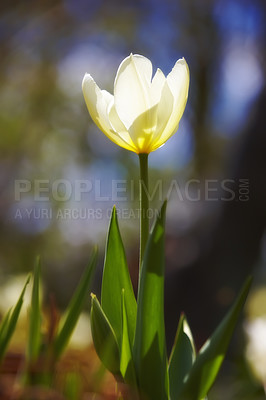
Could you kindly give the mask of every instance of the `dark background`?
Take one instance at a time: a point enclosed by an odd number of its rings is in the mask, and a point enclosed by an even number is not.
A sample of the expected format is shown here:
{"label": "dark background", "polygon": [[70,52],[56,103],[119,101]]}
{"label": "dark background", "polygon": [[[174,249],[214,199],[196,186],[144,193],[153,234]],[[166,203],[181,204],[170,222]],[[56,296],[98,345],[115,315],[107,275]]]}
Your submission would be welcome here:
{"label": "dark background", "polygon": [[[266,154],[265,112],[266,108],[265,73],[265,0],[178,0],[111,1],[95,0],[28,1],[10,1],[0,6],[0,191],[0,284],[6,285],[10,276],[31,271],[38,253],[42,259],[45,294],[54,293],[59,308],[64,308],[88,260],[92,246],[97,243],[101,250],[98,272],[94,290],[99,290],[106,230],[108,226],[108,213],[114,202],[126,213],[119,219],[133,279],[136,287],[138,256],[138,193],[137,189],[138,165],[137,156],[111,143],[93,124],[87,112],[81,90],[81,82],[85,72],[90,73],[101,87],[111,91],[118,64],[131,52],[145,55],[167,75],[177,59],[184,56],[190,68],[191,80],[188,103],[178,131],[163,147],[150,155],[150,181],[153,189],[161,178],[162,193],[156,192],[151,205],[156,209],[172,187],[168,206],[166,256],[166,322],[168,342],[172,343],[180,312],[185,311],[199,346],[207,338],[231,303],[247,275],[254,274],[253,291],[245,315],[246,323],[266,314],[264,301],[251,301],[259,293],[264,293],[266,281],[265,260],[266,188],[265,184]],[[247,340],[240,328],[211,399],[263,398],[259,382],[252,379],[245,361],[243,349]],[[79,180],[87,180],[91,185],[91,191],[79,199],[74,187]],[[16,190],[22,180],[31,187],[19,196]],[[126,191],[119,193],[115,200],[112,191],[113,182]],[[78,210],[76,215],[63,213],[73,209]],[[134,210],[130,220],[126,217],[129,210]]]}

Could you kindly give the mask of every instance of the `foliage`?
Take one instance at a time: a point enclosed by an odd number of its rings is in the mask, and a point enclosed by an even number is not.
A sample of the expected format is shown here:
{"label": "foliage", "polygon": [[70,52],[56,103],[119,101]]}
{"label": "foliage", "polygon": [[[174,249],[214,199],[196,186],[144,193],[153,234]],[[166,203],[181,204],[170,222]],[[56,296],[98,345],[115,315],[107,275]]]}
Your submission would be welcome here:
{"label": "foliage", "polygon": [[[181,315],[173,348],[168,362],[166,352],[164,318],[164,247],[166,202],[164,202],[149,236],[141,267],[137,300],[136,302],[126,261],[125,252],[119,229],[115,206],[112,215],[108,233],[100,304],[95,295],[91,295],[91,328],[95,349],[105,368],[113,374],[118,383],[117,398],[123,399],[182,400],[201,400],[206,399],[219,371],[236,324],[251,284],[251,278],[247,279],[238,297],[225,317],[213,334],[197,353],[191,331],[185,315]],[[39,385],[52,389],[55,373],[55,366],[67,345],[85,302],[95,269],[97,252],[95,247],[90,261],[68,306],[64,316],[59,322],[49,340],[42,334],[42,309],[40,299],[40,261],[37,260],[34,271],[29,321],[28,345],[26,351],[26,361],[23,374],[24,387],[34,387]],[[29,282],[28,278],[15,307],[9,311],[3,319],[0,328],[0,353],[2,361],[6,352],[20,313],[26,288]],[[64,393],[67,399],[79,398],[81,391],[81,378],[78,373],[70,372],[65,375]],[[126,392],[122,383],[129,388]]]}
{"label": "foliage", "polygon": [[[148,240],[141,268],[137,304],[137,310],[133,297],[125,260],[123,245],[114,208],[108,234],[102,289],[102,306],[93,294],[91,318],[93,337],[97,353],[105,366],[115,375],[118,380],[131,385],[133,392],[152,400],[201,400],[205,399],[215,380],[223,360],[239,316],[246,299],[251,283],[251,278],[247,279],[238,297],[225,317],[213,334],[196,354],[193,338],[186,317],[181,316],[173,349],[168,364],[166,352],[164,318],[164,246],[166,201],[162,207]],[[132,317],[130,324],[128,315],[136,315],[136,319]],[[132,339],[132,327],[135,332]],[[111,242],[113,246],[113,252],[110,248]]]}
{"label": "foliage", "polygon": [[[64,316],[60,319],[59,324],[54,327],[52,337],[48,337],[48,332],[44,335],[42,331],[42,322],[43,318],[39,292],[40,292],[40,262],[38,258],[35,267],[33,277],[33,283],[31,301],[29,312],[28,344],[26,348],[26,362],[23,369],[23,380],[25,385],[36,385],[41,384],[47,386],[51,386],[54,376],[56,363],[59,359],[66,347],[73,332],[87,298],[89,289],[91,285],[96,265],[97,253],[97,249],[94,248],[90,262],[85,270],[78,286],[67,308]],[[28,278],[15,307],[8,312],[3,319],[0,328],[0,361],[2,361],[6,352],[17,322],[22,306],[24,294],[30,278]]]}
{"label": "foliage", "polygon": [[24,294],[30,278],[28,278],[17,302],[13,309],[10,309],[4,317],[1,323],[0,328],[0,362],[2,361],[7,349],[9,343],[15,330],[17,322],[21,309],[23,302]]}

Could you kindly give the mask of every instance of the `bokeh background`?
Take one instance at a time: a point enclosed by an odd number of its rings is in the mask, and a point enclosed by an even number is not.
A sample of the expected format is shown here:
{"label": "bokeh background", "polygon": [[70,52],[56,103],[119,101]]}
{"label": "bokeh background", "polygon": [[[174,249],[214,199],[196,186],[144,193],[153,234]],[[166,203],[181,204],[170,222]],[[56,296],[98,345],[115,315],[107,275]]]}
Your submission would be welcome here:
{"label": "bokeh background", "polygon": [[110,211],[114,202],[120,211],[120,223],[133,281],[136,285],[138,258],[138,156],[111,143],[92,122],[86,109],[81,90],[81,83],[85,72],[90,73],[101,87],[112,92],[115,74],[120,62],[132,52],[145,55],[167,75],[177,59],[184,56],[190,66],[191,80],[188,104],[178,131],[163,147],[150,155],[150,170],[151,188],[155,188],[160,179],[160,189],[153,197],[152,206],[156,210],[165,196],[169,196],[166,253],[166,321],[168,344],[172,343],[180,312],[185,310],[198,344],[202,344],[224,314],[247,275],[254,274],[253,291],[217,384],[210,395],[210,399],[264,399],[262,386],[266,384],[266,260],[265,228],[266,224],[266,149],[265,114],[266,106],[265,73],[266,4],[264,0],[42,0],[11,1],[0,4],[0,248],[1,311],[8,308],[11,294],[17,295],[14,280],[32,270],[37,254],[42,258],[44,301],[53,293],[58,307],[64,309],[89,258],[92,246],[98,244],[100,251],[98,270],[93,290],[99,291],[106,233]]}

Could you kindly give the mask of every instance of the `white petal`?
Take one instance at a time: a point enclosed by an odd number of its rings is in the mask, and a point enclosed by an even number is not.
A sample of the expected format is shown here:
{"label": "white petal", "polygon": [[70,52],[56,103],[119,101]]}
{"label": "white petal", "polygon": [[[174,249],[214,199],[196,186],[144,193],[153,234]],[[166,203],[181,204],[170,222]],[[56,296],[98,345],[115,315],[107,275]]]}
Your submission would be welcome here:
{"label": "white petal", "polygon": [[174,98],[173,109],[168,122],[160,136],[154,146],[153,151],[160,147],[177,131],[181,117],[182,117],[185,107],[187,101],[189,84],[189,70],[185,59],[179,59],[176,63],[173,69],[168,75],[166,79],[172,94]]}
{"label": "white petal", "polygon": [[189,71],[188,66],[184,58],[177,61],[174,67],[167,77],[167,81],[172,93],[174,97],[174,111],[172,117],[171,126],[177,126],[183,114],[186,104],[188,95],[189,81]]}
{"label": "white petal", "polygon": [[87,107],[92,119],[99,128],[111,140],[115,143],[122,147],[126,148],[133,151],[118,135],[113,129],[110,123],[109,118],[108,111],[114,102],[113,96],[108,92],[104,90],[101,91],[93,79],[89,74],[85,74],[82,84],[83,93]]}
{"label": "white petal", "polygon": [[107,134],[111,128],[108,117],[107,108],[108,110],[109,103],[113,101],[113,96],[109,93],[105,91],[101,91],[93,79],[90,74],[85,74],[82,84],[83,93],[88,110],[93,120],[97,126]]}
{"label": "white petal", "polygon": [[120,139],[123,144],[119,144],[123,147],[136,152],[136,147],[124,125],[120,119],[117,113],[114,103],[110,106],[108,113],[110,123],[114,131],[116,132]]}
{"label": "white petal", "polygon": [[167,82],[168,81],[165,81],[160,100],[158,105],[157,114],[157,119],[156,134],[154,135],[153,142],[153,147],[158,148],[161,144],[157,143],[160,143],[167,140],[168,138],[165,139],[166,129],[165,129],[168,124],[170,119],[173,112],[174,102],[174,98]]}
{"label": "white petal", "polygon": [[[138,117],[151,108],[150,95],[150,91],[152,72],[152,63],[146,58],[139,55],[131,55],[123,60],[119,67],[115,80],[114,89],[115,106],[119,117],[128,129]],[[149,114],[146,115],[147,125],[149,124]]]}
{"label": "white petal", "polygon": [[132,124],[128,129],[128,130],[133,142],[135,143],[138,149],[137,153],[149,153],[151,144],[153,140],[157,125],[157,114],[158,104],[154,105],[154,106],[143,113],[137,118],[136,118]]}

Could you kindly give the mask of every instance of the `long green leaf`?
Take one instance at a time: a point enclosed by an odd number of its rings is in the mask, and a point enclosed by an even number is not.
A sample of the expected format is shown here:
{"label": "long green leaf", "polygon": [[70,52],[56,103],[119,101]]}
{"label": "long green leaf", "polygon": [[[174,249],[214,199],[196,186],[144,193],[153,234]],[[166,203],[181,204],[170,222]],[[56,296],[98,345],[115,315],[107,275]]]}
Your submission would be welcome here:
{"label": "long green leaf", "polygon": [[136,376],[132,354],[132,350],[129,338],[128,327],[127,316],[125,304],[125,292],[123,288],[122,293],[122,327],[123,325],[122,334],[121,352],[120,363],[120,370],[125,382],[126,383],[136,388],[137,384]]}
{"label": "long green leaf", "polygon": [[18,300],[15,306],[11,312],[7,312],[9,313],[8,318],[5,318],[3,322],[4,324],[3,331],[1,328],[0,356],[0,362],[1,362],[4,356],[7,349],[8,344],[14,332],[17,322],[21,309],[26,288],[30,280],[30,277],[28,277]]}
{"label": "long green leaf", "polygon": [[140,277],[137,314],[136,333],[133,351],[138,382],[140,390],[150,400],[164,400],[168,399],[168,393],[169,389],[168,384],[167,363],[165,339],[164,312],[164,231],[166,208],[166,201],[162,207],[156,222],[148,240],[145,251]]}
{"label": "long green leaf", "polygon": [[61,355],[67,344],[75,327],[81,312],[83,308],[94,273],[96,265],[97,253],[97,248],[95,247],[89,264],[84,273],[76,290],[66,311],[65,317],[61,324],[59,331],[55,339],[53,348],[54,356],[56,359]]}
{"label": "long green leaf", "polygon": [[221,366],[240,313],[244,305],[251,283],[252,279],[248,278],[235,302],[223,320],[209,340],[204,345],[201,349],[186,379],[180,394],[171,400],[200,400],[206,397],[207,394],[214,382]]}
{"label": "long green leaf", "polygon": [[38,258],[35,265],[32,292],[31,302],[29,331],[28,346],[27,357],[29,362],[32,362],[38,359],[40,349],[41,337],[41,314],[39,293],[40,281],[40,259]]}
{"label": "long green leaf", "polygon": [[3,339],[6,334],[8,325],[8,323],[12,309],[11,307],[4,316],[1,322],[0,329],[0,346]]}
{"label": "long green leaf", "polygon": [[176,336],[174,345],[172,351],[169,362],[169,374],[170,396],[171,399],[177,399],[180,392],[182,388],[184,379],[189,372],[195,360],[196,356],[195,347],[191,331],[187,321],[184,314],[182,314],[179,323]]}
{"label": "long green leaf", "polygon": [[91,330],[95,349],[100,359],[105,367],[116,376],[120,376],[120,354],[117,339],[114,331],[108,319],[95,295],[91,293],[91,312],[90,316],[91,320]]}
{"label": "long green leaf", "polygon": [[127,314],[130,343],[133,345],[133,341],[134,337],[136,320],[136,302],[126,260],[125,252],[119,229],[115,207],[114,206],[110,223],[107,241],[105,258],[101,294],[101,305],[115,332],[120,346],[122,337],[122,316],[121,293],[122,289],[125,289],[125,305]]}

